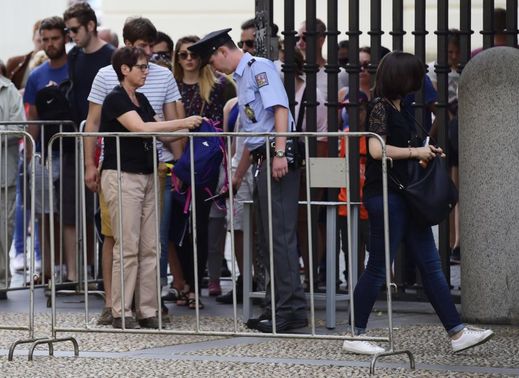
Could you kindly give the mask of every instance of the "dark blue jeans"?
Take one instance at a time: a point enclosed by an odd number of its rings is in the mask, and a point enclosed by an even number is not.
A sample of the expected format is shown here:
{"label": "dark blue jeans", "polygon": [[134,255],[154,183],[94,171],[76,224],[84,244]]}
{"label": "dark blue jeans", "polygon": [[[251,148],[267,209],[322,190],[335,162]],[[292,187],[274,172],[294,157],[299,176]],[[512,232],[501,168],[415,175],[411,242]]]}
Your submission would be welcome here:
{"label": "dark blue jeans", "polygon": [[[14,239],[16,256],[25,252],[24,225],[28,226],[30,221],[30,208],[29,197],[26,201],[27,207],[25,210],[23,204],[23,161],[21,157],[18,166],[18,175],[16,185],[16,201],[15,224]],[[35,258],[40,260],[40,249],[38,227],[38,223],[36,220],[35,225],[35,229],[31,231],[34,236],[35,246]],[[29,180],[27,180],[26,185],[29,186]],[[25,222],[23,221],[25,216]]]}
{"label": "dark blue jeans", "polygon": [[[434,240],[431,227],[420,227],[411,219],[407,205],[403,197],[397,194],[389,193],[388,198],[390,251],[391,262],[393,262],[400,243],[404,243],[421,274],[424,289],[428,298],[444,327],[450,335],[454,334],[462,330],[464,326],[456,309],[451,296],[449,287],[443,273],[438,252]],[[368,319],[380,290],[385,283],[385,263],[383,201],[382,196],[376,196],[365,199],[365,205],[369,215],[370,227],[370,242],[369,259],[365,270],[359,279],[354,291],[355,315],[355,324],[356,332],[360,334],[365,331]]]}

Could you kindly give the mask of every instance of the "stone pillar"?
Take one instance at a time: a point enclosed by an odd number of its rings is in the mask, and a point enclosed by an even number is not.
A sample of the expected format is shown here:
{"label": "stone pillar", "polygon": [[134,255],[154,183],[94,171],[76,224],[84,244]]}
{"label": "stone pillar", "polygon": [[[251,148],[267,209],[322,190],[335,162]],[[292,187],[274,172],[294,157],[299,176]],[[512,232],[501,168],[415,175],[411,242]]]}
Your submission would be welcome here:
{"label": "stone pillar", "polygon": [[496,47],[482,52],[473,58],[464,69],[459,82],[459,146],[461,253],[461,299],[463,319],[470,322],[519,324],[519,50],[506,47]]}

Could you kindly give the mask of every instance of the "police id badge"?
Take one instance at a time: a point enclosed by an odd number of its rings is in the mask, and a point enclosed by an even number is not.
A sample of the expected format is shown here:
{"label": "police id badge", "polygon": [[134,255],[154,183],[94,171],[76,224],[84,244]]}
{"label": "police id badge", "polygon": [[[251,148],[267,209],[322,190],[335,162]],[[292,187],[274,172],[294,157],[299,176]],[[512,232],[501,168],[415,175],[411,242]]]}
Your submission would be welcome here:
{"label": "police id badge", "polygon": [[245,113],[247,117],[252,123],[256,123],[257,121],[256,119],[254,110],[247,104],[244,109]]}

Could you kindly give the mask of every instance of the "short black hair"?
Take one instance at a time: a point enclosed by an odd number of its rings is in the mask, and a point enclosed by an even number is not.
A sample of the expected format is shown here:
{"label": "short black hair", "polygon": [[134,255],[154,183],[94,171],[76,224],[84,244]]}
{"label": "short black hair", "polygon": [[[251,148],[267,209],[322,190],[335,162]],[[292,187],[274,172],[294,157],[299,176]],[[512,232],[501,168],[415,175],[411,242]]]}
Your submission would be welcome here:
{"label": "short black hair", "polygon": [[156,40],[155,38],[154,44],[158,44],[159,43],[164,42],[167,44],[168,48],[168,52],[173,55],[174,43],[170,36],[165,33],[161,31],[157,31]]}
{"label": "short black hair", "polygon": [[61,31],[62,35],[65,36],[65,28],[66,28],[64,20],[61,17],[57,16],[52,16],[54,17],[49,17],[42,20],[41,21],[39,28],[39,30],[40,34],[42,30],[52,30],[56,29]]}
{"label": "short black hair", "polygon": [[139,40],[143,40],[150,43],[154,43],[157,38],[157,31],[155,27],[151,21],[147,18],[141,17],[131,17],[126,20],[123,29],[123,42],[129,41],[132,44]]}
{"label": "short black hair", "polygon": [[255,19],[253,18],[244,22],[241,26],[241,30],[245,30],[247,29],[254,28],[256,29]]}
{"label": "short black hair", "polygon": [[349,40],[341,40],[338,44],[338,48],[342,48],[349,49]]}
{"label": "short black hair", "polygon": [[458,47],[459,49],[460,45],[460,31],[457,29],[449,29],[448,40],[448,44],[452,44]]}
{"label": "short black hair", "polygon": [[384,56],[380,62],[376,73],[375,84],[375,97],[382,97],[393,100],[403,97],[410,93],[417,91],[421,88],[425,74],[425,65],[414,55],[399,51],[394,51]]}
{"label": "short black hair", "polygon": [[134,47],[123,47],[116,50],[112,57],[112,66],[117,75],[119,82],[121,82],[124,80],[124,76],[122,73],[122,65],[127,65],[130,69],[135,65],[140,58],[148,59],[146,54],[144,50],[140,48]]}
{"label": "short black hair", "polygon": [[76,18],[81,25],[86,26],[92,20],[95,24],[95,28],[94,30],[97,34],[97,26],[98,24],[96,15],[94,11],[87,2],[80,2],[73,5],[66,10],[63,15],[63,18],[65,22],[72,18]]}

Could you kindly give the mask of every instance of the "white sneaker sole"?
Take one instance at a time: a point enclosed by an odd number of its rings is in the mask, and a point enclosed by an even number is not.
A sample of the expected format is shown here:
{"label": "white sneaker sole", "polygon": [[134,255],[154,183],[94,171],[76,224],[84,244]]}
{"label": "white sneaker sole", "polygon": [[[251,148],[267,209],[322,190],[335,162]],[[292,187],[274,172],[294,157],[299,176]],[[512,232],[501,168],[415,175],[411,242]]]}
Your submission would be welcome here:
{"label": "white sneaker sole", "polygon": [[360,349],[353,347],[355,346],[345,345],[343,343],[342,349],[344,352],[353,354],[366,355],[374,355],[384,353],[385,351],[382,347],[381,350],[377,351],[360,350]]}
{"label": "white sneaker sole", "polygon": [[466,350],[480,345],[488,341],[494,336],[494,332],[493,332],[488,335],[488,336],[476,343],[458,350],[454,350],[453,353],[458,353]]}

